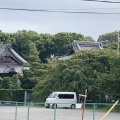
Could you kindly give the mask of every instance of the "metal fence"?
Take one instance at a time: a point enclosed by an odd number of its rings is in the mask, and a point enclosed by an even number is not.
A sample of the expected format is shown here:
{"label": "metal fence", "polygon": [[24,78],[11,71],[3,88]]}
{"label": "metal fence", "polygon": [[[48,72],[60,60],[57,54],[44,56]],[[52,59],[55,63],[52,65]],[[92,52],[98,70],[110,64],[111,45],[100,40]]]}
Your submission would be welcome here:
{"label": "metal fence", "polygon": [[[50,108],[46,108],[44,103],[27,103],[18,102],[4,101],[0,101],[0,120],[80,120],[82,119],[82,115],[83,111],[81,107],[75,108],[77,109],[73,109],[67,108],[69,109],[61,108],[53,108],[55,109]],[[109,103],[90,103],[86,105],[84,113],[84,120],[100,120],[103,115],[110,109],[113,104]],[[109,113],[105,119],[106,120],[120,120],[120,104],[119,104],[112,110],[113,111]]]}

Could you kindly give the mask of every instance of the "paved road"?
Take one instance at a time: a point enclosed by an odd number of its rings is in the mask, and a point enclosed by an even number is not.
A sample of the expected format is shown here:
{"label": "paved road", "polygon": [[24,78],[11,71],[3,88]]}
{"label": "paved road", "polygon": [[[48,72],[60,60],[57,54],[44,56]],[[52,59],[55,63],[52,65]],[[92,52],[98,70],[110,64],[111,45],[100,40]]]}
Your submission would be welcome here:
{"label": "paved road", "polygon": [[[28,107],[18,107],[16,108],[15,106],[11,107],[5,106],[0,106],[0,120],[81,120],[82,112],[82,110],[78,109],[73,110],[69,109],[57,109],[55,112],[54,109],[47,109],[43,107],[44,108],[36,107],[30,107],[28,110]],[[96,120],[100,120],[100,118],[106,113],[99,112],[95,112],[94,116],[95,118],[93,119],[93,111],[89,111],[85,110],[85,115],[83,116],[85,116],[84,120]],[[110,113],[106,119],[104,120],[120,120],[120,114],[116,113]],[[56,115],[56,116],[54,115],[55,113]]]}

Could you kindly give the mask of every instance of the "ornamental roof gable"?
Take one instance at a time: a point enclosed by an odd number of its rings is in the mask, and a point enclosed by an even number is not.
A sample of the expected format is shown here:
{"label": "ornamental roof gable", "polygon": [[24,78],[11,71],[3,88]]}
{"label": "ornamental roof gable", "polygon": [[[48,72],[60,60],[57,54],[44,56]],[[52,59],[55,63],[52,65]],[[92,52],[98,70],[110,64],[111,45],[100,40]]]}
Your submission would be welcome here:
{"label": "ornamental roof gable", "polygon": [[12,49],[11,44],[3,44],[5,45],[0,45],[0,60],[5,59],[5,57],[9,58],[10,60],[10,58],[15,60],[17,62],[22,65],[25,63],[27,63],[27,61],[23,58],[16,52]]}

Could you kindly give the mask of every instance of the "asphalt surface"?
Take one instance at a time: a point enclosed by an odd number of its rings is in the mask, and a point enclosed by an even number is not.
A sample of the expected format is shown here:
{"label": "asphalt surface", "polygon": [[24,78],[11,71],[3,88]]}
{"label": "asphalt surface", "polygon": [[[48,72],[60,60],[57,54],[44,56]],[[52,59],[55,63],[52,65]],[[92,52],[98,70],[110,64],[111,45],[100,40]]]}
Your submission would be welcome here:
{"label": "asphalt surface", "polygon": [[[13,106],[0,106],[0,120],[81,120],[82,116],[82,110],[80,109],[56,109],[56,111],[53,109],[49,109],[42,107],[28,107],[30,108],[22,106],[17,107]],[[89,110],[85,110],[84,116],[84,120],[100,120],[100,118],[106,113],[102,112],[98,112],[92,113],[94,112]],[[104,119],[107,120],[120,120],[120,113],[111,113]]]}

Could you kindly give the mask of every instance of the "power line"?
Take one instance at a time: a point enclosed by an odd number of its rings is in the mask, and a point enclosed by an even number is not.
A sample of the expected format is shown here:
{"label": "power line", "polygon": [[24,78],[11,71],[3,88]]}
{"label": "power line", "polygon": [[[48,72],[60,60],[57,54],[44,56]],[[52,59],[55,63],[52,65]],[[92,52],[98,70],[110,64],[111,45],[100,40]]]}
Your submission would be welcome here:
{"label": "power line", "polygon": [[[23,11],[21,10],[26,11],[53,11],[58,12],[56,11],[60,12],[58,11],[64,12],[65,11],[69,11],[78,10],[76,11],[84,10],[88,10],[101,9],[120,9],[120,7],[117,7],[113,8],[94,8],[80,9],[28,9],[14,8],[0,8],[2,11],[2,9],[5,10],[19,10]],[[83,0],[86,1],[88,0]],[[89,0],[89,1],[90,1],[91,0]]]}
{"label": "power line", "polygon": [[28,9],[14,8],[0,8],[0,10],[5,10],[18,11],[22,11],[35,12],[58,12],[56,13],[60,12],[58,13],[64,13],[77,14],[111,14],[115,15],[120,14],[120,13],[112,12],[97,12],[83,11],[77,11],[63,10],[62,9],[60,10],[45,9]]}
{"label": "power line", "polygon": [[107,1],[94,0],[81,0],[84,1],[88,1],[97,2],[110,3],[114,3],[117,4],[115,3],[119,4],[120,2]]}
{"label": "power line", "polygon": [[104,10],[102,9],[120,9],[120,7],[114,7],[112,8],[85,8],[81,9],[83,8],[79,9],[48,9],[51,10],[57,10],[68,11],[68,10],[70,11],[73,10],[71,11],[75,10],[73,11],[78,10],[76,11],[85,10],[94,10],[98,9],[96,10],[100,9]]}
{"label": "power line", "polygon": [[[82,9],[78,9],[79,10],[97,10],[110,9],[120,9],[120,7],[115,7],[113,8],[92,8]],[[76,10],[77,10],[77,9],[76,9]]]}

